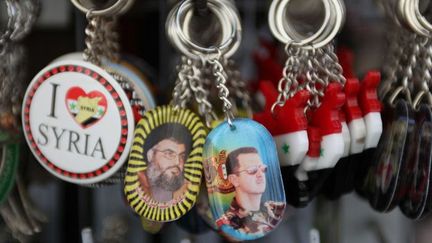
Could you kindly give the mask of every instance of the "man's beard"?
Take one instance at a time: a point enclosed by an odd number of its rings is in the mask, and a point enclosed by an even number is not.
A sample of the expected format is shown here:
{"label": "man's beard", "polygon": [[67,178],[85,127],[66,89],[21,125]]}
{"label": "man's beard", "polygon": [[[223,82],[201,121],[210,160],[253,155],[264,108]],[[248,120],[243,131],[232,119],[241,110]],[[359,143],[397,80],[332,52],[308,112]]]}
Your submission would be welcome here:
{"label": "man's beard", "polygon": [[[168,191],[175,191],[179,189],[183,184],[184,178],[184,176],[179,166],[171,166],[167,168],[163,171],[161,171],[159,167],[158,167],[152,163],[151,162],[147,169],[146,173],[150,183],[151,187],[158,187]],[[174,168],[178,169],[180,173],[176,176],[172,174],[170,170]]]}

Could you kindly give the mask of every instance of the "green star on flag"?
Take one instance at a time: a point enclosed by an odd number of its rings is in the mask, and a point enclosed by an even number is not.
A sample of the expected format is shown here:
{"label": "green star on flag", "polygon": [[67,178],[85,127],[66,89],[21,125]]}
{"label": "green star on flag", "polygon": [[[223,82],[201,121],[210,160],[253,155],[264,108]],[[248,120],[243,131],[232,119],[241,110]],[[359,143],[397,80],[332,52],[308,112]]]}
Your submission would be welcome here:
{"label": "green star on flag", "polygon": [[102,116],[104,111],[102,110],[104,109],[100,108],[98,110],[98,116]]}
{"label": "green star on flag", "polygon": [[288,154],[289,153],[289,149],[290,149],[289,145],[285,144],[282,146],[282,148],[285,154]]}
{"label": "green star on flag", "polygon": [[70,110],[74,110],[76,108],[76,104],[74,103],[70,103]]}
{"label": "green star on flag", "polygon": [[324,153],[324,149],[320,148],[320,157],[322,157]]}

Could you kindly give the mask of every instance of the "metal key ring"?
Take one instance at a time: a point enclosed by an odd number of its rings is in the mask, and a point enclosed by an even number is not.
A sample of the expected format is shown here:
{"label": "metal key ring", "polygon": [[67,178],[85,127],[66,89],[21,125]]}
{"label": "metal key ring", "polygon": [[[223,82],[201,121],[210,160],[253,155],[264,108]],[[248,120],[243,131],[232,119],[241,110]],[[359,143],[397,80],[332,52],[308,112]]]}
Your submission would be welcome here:
{"label": "metal key ring", "polygon": [[395,106],[395,102],[399,96],[399,95],[404,94],[405,96],[405,100],[412,108],[413,101],[412,103],[411,93],[409,89],[406,87],[400,86],[398,87],[397,87],[389,97],[388,100],[388,104],[393,107]]}
{"label": "metal key ring", "polygon": [[[288,25],[283,20],[286,15],[287,7],[290,0],[274,0],[271,5],[269,10],[268,19],[270,29],[273,34],[277,39],[283,43],[287,44],[293,42],[292,38],[288,37],[286,33],[289,30],[291,34],[297,36],[293,39],[300,45],[305,45],[310,43],[314,40],[319,38],[322,34],[326,28],[328,28],[332,14],[330,3],[328,1],[324,0],[323,1],[325,13],[324,20],[318,31],[309,37],[305,38],[303,37],[299,37],[300,35]],[[299,39],[303,38],[303,40]],[[282,23],[284,24],[277,24]]]}
{"label": "metal key ring", "polygon": [[229,57],[238,49],[241,39],[241,26],[238,14],[233,4],[225,0],[221,1],[214,0],[210,0],[208,4],[210,11],[217,16],[222,26],[222,41],[218,46],[206,47],[199,46],[191,40],[184,30],[189,24],[193,7],[192,0],[187,0],[180,3],[171,13],[167,21],[166,28],[172,44],[184,54],[193,59],[199,59],[199,56],[204,55],[208,58],[216,58],[222,55]]}
{"label": "metal key ring", "polygon": [[5,1],[5,2],[7,9],[8,18],[5,30],[0,33],[0,55],[3,55],[6,51],[4,47],[10,42],[11,34],[15,31],[17,19],[17,7],[16,2],[15,2],[9,0]]}
{"label": "metal key ring", "polygon": [[[305,49],[309,50],[315,48],[319,48],[329,43],[339,31],[344,19],[345,12],[344,11],[344,7],[339,0],[326,0],[329,4],[329,9],[330,19],[328,23],[325,27],[323,32],[317,38],[306,44],[296,42],[294,38],[292,37],[292,33],[284,31],[281,33],[285,33],[285,38],[294,42],[293,44],[302,46]],[[283,11],[277,12],[276,24],[280,26],[284,26],[286,31],[293,28],[286,27],[290,24],[285,20]]]}
{"label": "metal key ring", "polygon": [[[328,4],[329,10],[329,18],[327,22],[324,18],[322,29],[320,29],[316,32],[317,36],[317,38],[315,38],[311,41],[306,44],[312,46],[315,41],[316,42],[322,41],[324,39],[331,33],[334,28],[333,26],[336,24],[337,18],[335,14],[336,10],[336,6],[331,3],[333,2],[327,1],[323,1],[324,5]],[[278,21],[279,23],[283,23],[282,35],[284,33],[288,33],[289,35],[288,39],[289,38],[306,41],[304,36],[297,32],[290,24],[284,16],[286,16],[286,8],[284,9],[279,9],[281,10],[277,13]]]}
{"label": "metal key ring", "polygon": [[126,4],[125,4],[121,10],[120,9],[119,15],[121,15],[125,13],[130,10],[130,9],[133,5],[135,2],[135,0],[127,0]]}
{"label": "metal key ring", "polygon": [[432,24],[421,14],[420,9],[420,4],[419,0],[413,0],[415,1],[411,1],[411,6],[416,17],[420,24],[426,29],[428,33],[427,37],[431,37],[432,28]]}
{"label": "metal key ring", "polygon": [[[419,16],[421,16],[420,12],[418,8],[418,0],[416,5],[416,3],[416,2],[412,0],[400,0],[398,1],[397,10],[397,17],[399,18],[398,22],[412,31],[420,35],[425,36],[429,36],[430,34],[429,32],[420,21]],[[418,13],[416,13],[416,6],[417,6]]]}
{"label": "metal key ring", "polygon": [[193,6],[191,0],[187,0],[180,4],[175,17],[174,26],[180,45],[183,45],[195,55],[200,55],[205,54],[209,58],[217,57],[221,55],[228,57],[232,55],[238,48],[241,40],[241,27],[240,20],[233,4],[228,1],[221,1],[213,0],[208,2],[209,9],[218,17],[222,25],[222,29],[229,28],[223,32],[225,33],[223,39],[219,45],[215,47],[205,48],[198,45],[192,42],[187,34],[182,30],[187,27],[190,20],[190,18],[184,19],[184,24],[180,26],[182,14],[186,17],[190,15]]}
{"label": "metal key ring", "polygon": [[[122,12],[127,5],[130,0],[117,0],[115,3],[108,7],[107,8],[98,10],[92,9],[92,16],[113,16],[118,14]],[[91,8],[88,8],[83,5],[80,0],[71,0],[74,6],[84,13],[88,13],[89,12]]]}
{"label": "metal key ring", "polygon": [[[282,38],[286,41],[293,42],[294,45],[298,45],[305,49],[321,48],[326,45],[333,40],[336,35],[340,30],[345,18],[345,8],[343,4],[340,0],[326,0],[329,4],[328,13],[330,17],[327,24],[323,24],[324,28],[320,28],[319,32],[322,31],[320,34],[315,36],[315,39],[307,38],[309,42],[305,40],[297,41],[293,38],[292,33],[285,31],[293,28],[286,27],[290,24],[285,21],[284,15],[286,11],[276,11],[275,26],[285,26],[284,31],[280,31],[279,35],[284,34]],[[290,1],[282,0],[287,3]],[[285,6],[282,7],[286,8]],[[323,5],[326,6],[326,4]]]}
{"label": "metal key ring", "polygon": [[423,100],[425,100],[426,104],[431,105],[432,105],[432,95],[429,91],[422,90],[418,92],[414,99],[412,104],[412,108],[417,111],[419,110],[419,107]]}
{"label": "metal key ring", "polygon": [[330,3],[334,4],[335,14],[335,22],[333,26],[332,27],[331,31],[327,36],[327,37],[322,40],[318,40],[318,43],[312,42],[313,47],[318,48],[320,48],[330,43],[341,29],[343,25],[345,20],[345,16],[346,12],[345,11],[345,7],[344,3],[340,0],[331,0]]}
{"label": "metal key ring", "polygon": [[[232,56],[238,49],[240,45],[241,39],[241,22],[239,16],[239,14],[233,1],[229,0],[219,0],[221,3],[226,5],[232,18],[227,18],[223,15],[219,16],[221,20],[225,20],[225,26],[232,26],[235,31],[234,36],[232,32],[227,31],[225,39],[231,39],[231,46],[227,47],[227,52],[223,53],[224,57],[228,58]],[[189,26],[192,19],[193,12],[189,11],[186,15],[184,20],[183,29],[187,30],[187,27]],[[191,34],[187,31],[183,33],[185,33],[189,39]],[[220,52],[220,47],[219,45],[217,52],[221,53]],[[237,23],[234,25],[231,23]],[[237,28],[234,26],[238,26]]]}
{"label": "metal key ring", "polygon": [[[191,50],[187,46],[183,44],[179,38],[177,30],[175,24],[175,16],[181,3],[178,3],[170,12],[168,15],[166,23],[166,32],[171,43],[178,51],[192,59],[202,59],[202,55],[198,53],[196,53]],[[215,15],[221,20],[222,26],[222,41],[227,40],[229,39],[231,34],[225,27],[230,25],[227,19],[222,16],[221,16],[219,12],[214,12]]]}
{"label": "metal key ring", "polygon": [[[197,55],[200,59],[202,57],[194,53],[190,50],[184,45],[182,43],[179,39],[176,29],[175,24],[175,15],[177,11],[177,9],[180,4],[179,2],[168,14],[165,26],[166,32],[168,39],[173,46],[174,47],[181,53],[189,58],[193,59],[197,59]],[[223,39],[228,38],[228,35],[225,28],[222,28],[222,33]],[[223,24],[222,27],[224,26]]]}
{"label": "metal key ring", "polygon": [[14,0],[15,5],[16,3],[17,18],[15,22],[15,26],[13,31],[11,34],[10,38],[15,41],[18,41],[24,38],[30,31],[32,27],[35,22],[40,9],[39,0],[34,0],[18,1]]}

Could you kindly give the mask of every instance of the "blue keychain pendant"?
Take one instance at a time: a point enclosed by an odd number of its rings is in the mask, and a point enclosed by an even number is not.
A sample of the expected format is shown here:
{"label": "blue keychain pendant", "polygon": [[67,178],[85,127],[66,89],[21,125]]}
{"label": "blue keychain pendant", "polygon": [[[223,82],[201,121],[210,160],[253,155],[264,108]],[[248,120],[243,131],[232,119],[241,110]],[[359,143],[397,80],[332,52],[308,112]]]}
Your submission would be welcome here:
{"label": "blue keychain pendant", "polygon": [[250,119],[234,119],[231,124],[224,122],[211,131],[206,140],[203,153],[207,187],[212,215],[220,232],[229,239],[239,241],[256,239],[262,237],[276,228],[282,219],[286,205],[286,201],[276,147],[271,135],[262,125]]}

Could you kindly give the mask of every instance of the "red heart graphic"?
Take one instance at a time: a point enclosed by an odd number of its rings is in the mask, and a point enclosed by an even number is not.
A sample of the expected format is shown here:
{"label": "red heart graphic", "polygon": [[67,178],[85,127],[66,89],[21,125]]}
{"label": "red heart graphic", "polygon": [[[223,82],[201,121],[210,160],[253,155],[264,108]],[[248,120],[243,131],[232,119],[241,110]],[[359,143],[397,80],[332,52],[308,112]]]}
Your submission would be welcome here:
{"label": "red heart graphic", "polygon": [[101,92],[97,91],[92,91],[87,93],[81,88],[76,86],[72,87],[67,91],[65,99],[67,109],[74,119],[79,125],[85,129],[93,125],[103,118],[106,113],[107,109],[107,101],[105,96]]}

